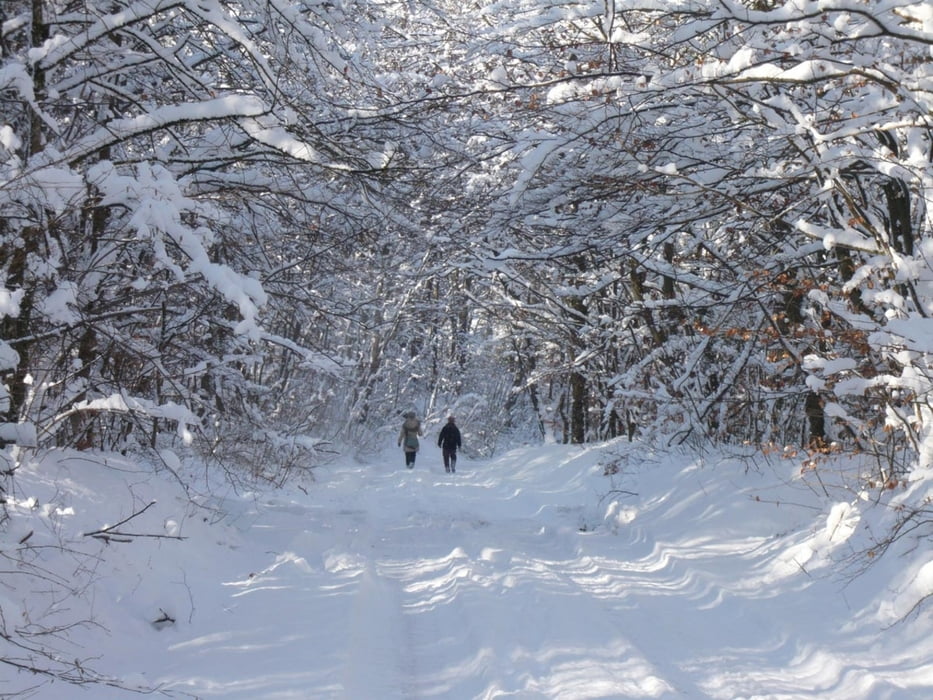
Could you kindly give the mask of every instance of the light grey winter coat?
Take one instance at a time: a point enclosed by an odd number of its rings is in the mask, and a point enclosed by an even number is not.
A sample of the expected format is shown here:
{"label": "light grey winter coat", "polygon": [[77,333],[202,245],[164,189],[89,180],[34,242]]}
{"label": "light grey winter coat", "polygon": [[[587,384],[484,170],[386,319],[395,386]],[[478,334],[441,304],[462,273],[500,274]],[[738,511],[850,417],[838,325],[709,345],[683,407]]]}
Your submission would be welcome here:
{"label": "light grey winter coat", "polygon": [[423,433],[420,420],[418,420],[414,413],[407,413],[398,438],[398,446],[404,446],[404,452],[417,452],[420,446],[418,439]]}

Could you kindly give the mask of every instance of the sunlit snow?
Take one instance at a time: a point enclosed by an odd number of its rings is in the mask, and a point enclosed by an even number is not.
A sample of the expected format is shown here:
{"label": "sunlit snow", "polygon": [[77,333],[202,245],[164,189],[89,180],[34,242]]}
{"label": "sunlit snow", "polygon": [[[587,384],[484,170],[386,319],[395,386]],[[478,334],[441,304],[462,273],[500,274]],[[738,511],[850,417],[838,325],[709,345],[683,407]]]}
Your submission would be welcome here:
{"label": "sunlit snow", "polygon": [[[241,493],[219,488],[191,495],[206,508],[192,508],[175,479],[111,457],[104,463],[82,453],[50,453],[17,475],[22,490],[36,499],[8,503],[13,515],[6,548],[34,528],[33,547],[53,543],[56,531],[87,553],[103,555],[94,574],[92,601],[70,606],[70,613],[91,615],[98,626],[75,629],[63,649],[128,686],[158,687],[167,697],[241,699],[325,698],[357,700],[404,698],[833,698],[856,700],[923,698],[933,692],[933,639],[929,638],[930,611],[916,604],[933,591],[933,562],[918,555],[905,573],[902,560],[884,560],[852,580],[838,576],[863,530],[861,510],[822,497],[794,459],[752,462],[719,456],[660,455],[640,444],[619,443],[589,448],[558,446],[520,447],[488,461],[462,457],[456,474],[445,474],[437,451],[428,439],[413,471],[404,470],[401,454],[392,450],[366,464],[343,460],[315,470],[317,481],[285,491]],[[110,544],[82,536],[154,500],[155,504],[133,523],[133,531],[184,539],[141,538]],[[41,686],[33,697],[69,699],[86,696],[74,687],[57,683]],[[126,698],[126,690],[93,685],[88,698]],[[204,474],[171,453],[168,466]],[[34,685],[36,679],[6,674],[16,686]],[[5,589],[10,604],[28,591]]]}

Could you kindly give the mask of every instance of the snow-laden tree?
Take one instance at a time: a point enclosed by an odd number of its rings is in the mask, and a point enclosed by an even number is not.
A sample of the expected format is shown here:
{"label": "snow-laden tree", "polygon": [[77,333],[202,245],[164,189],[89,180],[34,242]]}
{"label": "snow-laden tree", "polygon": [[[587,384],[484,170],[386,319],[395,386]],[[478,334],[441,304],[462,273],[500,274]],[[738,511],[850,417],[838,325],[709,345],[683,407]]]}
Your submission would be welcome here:
{"label": "snow-laden tree", "polygon": [[[600,433],[620,407],[637,408],[642,418],[682,424],[681,435],[699,429],[730,440],[800,441],[818,446],[859,431],[836,427],[825,414],[826,386],[808,377],[812,355],[855,355],[868,372],[877,373],[887,361],[856,323],[813,303],[826,293],[843,298],[855,312],[870,297],[890,305],[892,296],[916,303],[915,283],[885,284],[890,264],[858,268],[864,245],[846,230],[863,219],[883,234],[885,255],[921,254],[929,148],[923,53],[929,50],[923,5],[855,7],[800,3],[775,8],[696,2],[648,9],[636,3],[565,3],[531,7],[515,3],[495,5],[499,52],[490,73],[512,97],[507,113],[516,128],[509,157],[488,161],[512,187],[487,222],[488,253],[508,298],[522,306],[521,329],[532,316],[538,352],[537,377],[564,375],[562,392],[572,406],[567,421],[573,439]],[[869,429],[876,403],[862,400],[863,420]],[[867,296],[861,283],[885,289]],[[862,200],[874,202],[874,224]],[[554,331],[574,327],[571,339]]]}
{"label": "snow-laden tree", "polygon": [[[928,8],[922,3],[858,6],[842,3],[804,3],[760,11],[726,3],[710,16],[726,23],[740,44],[715,63],[686,69],[711,85],[742,127],[757,124],[762,141],[773,145],[757,165],[732,176],[776,183],[769,196],[778,206],[766,211],[779,255],[788,256],[780,269],[763,264],[762,289],[780,293],[787,303],[771,315],[771,333],[781,345],[781,361],[794,379],[802,372],[809,374],[805,395],[810,437],[822,441],[837,439],[859,448],[876,450],[880,444],[922,445],[929,420],[923,416],[924,339],[917,331],[931,311],[925,281],[930,272],[924,249],[931,232],[928,207],[931,166],[930,107],[928,58],[933,35]],[[760,209],[759,199],[742,203]],[[913,330],[902,334],[905,322]]]}
{"label": "snow-laden tree", "polygon": [[[87,4],[37,1],[6,3],[0,83],[5,97],[3,134],[4,176],[0,188],[3,210],[4,289],[18,304],[4,308],[3,339],[19,356],[9,383],[8,420],[37,422],[41,441],[113,448],[132,440],[154,443],[168,425],[187,441],[194,432],[213,442],[222,434],[251,433],[286,450],[309,445],[294,414],[279,422],[282,404],[313,415],[316,400],[287,403],[289,367],[303,366],[324,377],[340,372],[340,358],[323,351],[328,327],[344,310],[328,300],[333,261],[346,260],[373,221],[361,206],[364,179],[387,169],[392,155],[381,123],[368,117],[381,107],[366,59],[382,26],[365,5],[338,7],[316,3],[132,1]],[[278,434],[276,425],[291,426],[291,434]]]}
{"label": "snow-laden tree", "polygon": [[[611,28],[615,15],[593,3],[555,3],[546,11],[503,4],[486,9],[491,27],[486,41],[498,51],[488,58],[486,94],[502,96],[488,108],[500,131],[486,138],[491,150],[479,162],[485,172],[475,180],[495,181],[497,192],[472,244],[476,274],[486,277],[488,292],[503,324],[531,342],[533,361],[515,369],[526,388],[546,388],[547,402],[538,404],[543,422],[557,422],[565,439],[580,441],[628,432],[637,413],[665,413],[676,385],[684,351],[668,327],[681,327],[683,299],[675,298],[673,256],[679,237],[691,237],[688,224],[697,214],[696,200],[708,208],[705,192],[676,192],[669,175],[694,163],[690,139],[707,131],[697,112],[700,100],[649,87],[654,76],[676,68],[678,58],[660,59],[671,38],[667,31],[637,33],[635,25],[675,28],[688,20],[662,12],[632,12],[628,33],[620,39]],[[730,293],[693,275],[703,298],[694,303],[710,305],[710,295]],[[682,130],[670,133],[666,125],[681,117],[689,120]]]}

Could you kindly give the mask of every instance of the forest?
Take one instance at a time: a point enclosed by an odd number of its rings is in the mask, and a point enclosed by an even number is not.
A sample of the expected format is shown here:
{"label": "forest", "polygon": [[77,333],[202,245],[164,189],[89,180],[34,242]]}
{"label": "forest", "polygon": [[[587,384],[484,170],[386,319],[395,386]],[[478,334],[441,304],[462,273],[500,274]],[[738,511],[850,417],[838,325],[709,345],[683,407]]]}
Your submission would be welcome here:
{"label": "forest", "polygon": [[715,441],[875,453],[884,478],[927,464],[929,417],[930,214],[933,15],[924,2],[583,2],[419,3],[141,0],[107,2],[16,0],[2,6],[0,230],[4,439],[11,443],[117,450],[157,447],[162,440],[181,441],[235,472],[261,455],[273,481],[316,461],[315,452],[337,442],[365,448],[377,428],[411,405],[426,415],[453,405],[481,426],[489,450],[499,435],[553,435],[571,444],[660,433],[673,443]]}
{"label": "forest", "polygon": [[492,455],[505,444],[551,440],[571,444],[648,439],[667,447],[741,446],[803,455],[811,469],[838,455],[858,455],[868,467],[860,477],[877,492],[915,485],[914,497],[898,516],[894,532],[930,533],[932,491],[922,485],[933,460],[933,12],[927,0],[433,0],[4,0],[0,5],[0,397],[3,492],[14,490],[18,461],[38,449],[157,455],[166,447],[191,451],[232,481],[279,485],[308,473],[338,450],[364,453],[393,438],[402,411],[462,417],[476,455]]}

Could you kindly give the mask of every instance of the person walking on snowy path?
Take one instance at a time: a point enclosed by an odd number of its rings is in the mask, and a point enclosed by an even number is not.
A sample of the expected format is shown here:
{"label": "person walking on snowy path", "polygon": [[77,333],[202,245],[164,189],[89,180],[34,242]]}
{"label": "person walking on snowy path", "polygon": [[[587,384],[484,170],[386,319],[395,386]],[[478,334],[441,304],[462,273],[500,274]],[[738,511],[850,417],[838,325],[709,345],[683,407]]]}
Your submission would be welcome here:
{"label": "person walking on snowy path", "polygon": [[442,429],[439,435],[437,445],[442,448],[443,460],[446,472],[451,473],[455,471],[457,456],[457,451],[462,445],[460,431],[456,425],[454,416],[449,416],[447,424]]}
{"label": "person walking on snowy path", "polygon": [[405,420],[402,426],[398,441],[398,445],[403,447],[405,455],[405,461],[407,469],[413,469],[415,462],[416,455],[420,446],[418,438],[423,434],[421,423],[414,412],[406,412],[404,415]]}

